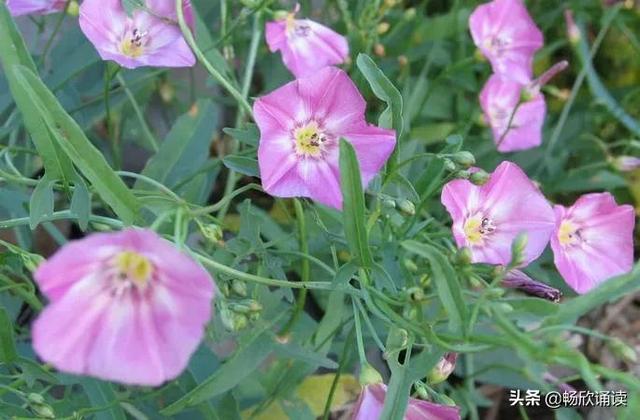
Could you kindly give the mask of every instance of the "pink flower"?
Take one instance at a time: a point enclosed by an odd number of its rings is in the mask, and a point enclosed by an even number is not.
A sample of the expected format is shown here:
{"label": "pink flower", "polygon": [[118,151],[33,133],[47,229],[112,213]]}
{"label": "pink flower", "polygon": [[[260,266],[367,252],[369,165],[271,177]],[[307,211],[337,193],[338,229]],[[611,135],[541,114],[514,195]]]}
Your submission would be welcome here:
{"label": "pink flower", "polygon": [[499,152],[508,152],[527,149],[539,146],[542,142],[542,132],[546,111],[546,105],[543,95],[538,92],[531,98],[521,103],[522,95],[526,85],[502,77],[494,73],[486,83],[480,94],[480,104],[486,119],[492,130],[494,141]]}
{"label": "pink flower", "polygon": [[474,10],[469,19],[470,31],[475,44],[490,62],[495,73],[521,83],[527,83],[532,78],[532,66],[534,53],[543,46],[543,35],[527,12],[526,8],[521,0],[495,0],[479,6]]}
{"label": "pink flower", "polygon": [[38,268],[34,276],[41,290],[51,301],[33,325],[33,345],[36,352],[42,359],[62,371],[130,384],[155,386],[175,377],[184,369],[203,336],[204,327],[209,320],[214,289],[212,278],[203,268],[152,231],[129,229],[121,232],[94,234],[84,239],[69,243]]}
{"label": "pink flower", "polygon": [[271,52],[280,51],[285,65],[297,78],[311,75],[324,67],[344,63],[349,53],[347,39],[329,28],[308,19],[294,19],[299,7],[294,12],[288,14],[286,18],[266,23],[266,40]]}
{"label": "pink flower", "polygon": [[59,12],[64,10],[66,5],[66,0],[7,0],[7,6],[10,13],[14,16],[19,16],[31,14],[41,15]]}
{"label": "pink flower", "polygon": [[[153,13],[140,9],[134,11],[131,17],[127,15],[119,0],[84,0],[81,5],[79,22],[82,30],[104,60],[113,60],[123,67],[132,68],[143,66],[174,67],[189,67],[195,65],[195,57],[183,37],[178,25],[168,21],[176,19],[175,5],[170,0],[147,0],[146,5]],[[190,3],[185,1],[184,7],[185,19],[189,22],[193,21]]]}
{"label": "pink flower", "polygon": [[453,219],[453,234],[459,248],[468,247],[472,254],[472,262],[506,265],[511,261],[511,245],[520,232],[526,233],[528,239],[524,252],[524,265],[536,259],[542,253],[548,242],[555,225],[555,218],[552,208],[539,190],[517,165],[506,161],[501,163],[491,175],[488,182],[481,186],[477,186],[466,180],[454,180],[445,185],[442,194],[441,200]]}
{"label": "pink flower", "polygon": [[[386,385],[379,383],[365,386],[356,404],[352,419],[355,420],[371,420],[380,419],[387,390]],[[409,420],[460,420],[459,408],[453,406],[441,405],[409,397],[409,401],[404,419]]]}
{"label": "pink flower", "polygon": [[550,239],[556,267],[567,283],[578,293],[584,294],[609,278],[631,271],[633,264],[633,233],[635,218],[633,207],[629,205],[618,206],[610,193],[594,193],[581,196],[572,207],[566,208],[560,205],[555,205],[556,229]]}
{"label": "pink flower", "polygon": [[361,170],[363,185],[367,185],[385,163],[395,146],[395,131],[368,125],[365,120],[365,102],[354,84],[344,71],[331,67],[327,67],[308,77],[295,80],[256,100],[254,106],[254,117],[260,131],[258,158],[263,187],[271,195],[282,197],[309,197],[323,204],[340,209],[342,205],[339,171],[339,139],[344,138],[354,146]]}

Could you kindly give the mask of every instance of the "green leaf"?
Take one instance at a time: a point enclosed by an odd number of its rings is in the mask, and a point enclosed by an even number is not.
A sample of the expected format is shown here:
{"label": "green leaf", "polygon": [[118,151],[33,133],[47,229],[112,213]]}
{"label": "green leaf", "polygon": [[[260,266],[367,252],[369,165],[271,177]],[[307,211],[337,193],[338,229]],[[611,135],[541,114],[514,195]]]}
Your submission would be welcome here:
{"label": "green leaf", "polygon": [[269,329],[271,324],[263,326],[241,340],[239,347],[233,356],[229,359],[212,375],[179,399],[162,410],[161,414],[171,416],[187,408],[192,407],[215,396],[222,394],[231,389],[254,372],[273,350],[275,342]]}
{"label": "green leaf", "polygon": [[387,103],[387,107],[380,117],[380,123],[384,126],[392,128],[396,131],[397,139],[401,138],[404,128],[403,113],[403,100],[400,92],[377,66],[373,60],[367,55],[360,53],[357,58],[357,66],[368,82],[374,94],[380,99]]}
{"label": "green leaf", "polygon": [[619,299],[624,296],[632,294],[640,290],[640,263],[638,263],[630,273],[613,278],[602,283],[596,288],[585,294],[572,299],[563,301],[555,315],[545,320],[542,325],[547,325],[571,323],[581,316],[596,308]]}
{"label": "green leaf", "polygon": [[258,163],[256,159],[244,156],[233,155],[229,155],[223,158],[223,162],[226,167],[232,170],[241,174],[253,177],[259,177],[260,175]]}
{"label": "green leaf", "polygon": [[87,228],[91,211],[91,196],[87,186],[79,175],[74,182],[75,187],[71,201],[70,208],[71,213],[76,216],[79,227],[84,231]]}
{"label": "green leaf", "polygon": [[53,214],[54,210],[54,198],[53,185],[55,184],[55,180],[51,180],[49,176],[46,173],[38,182],[31,196],[30,203],[29,225],[32,230],[35,229],[40,222]]}
{"label": "green leaf", "polygon": [[4,308],[0,307],[0,362],[5,363],[13,363],[17,358],[17,354],[13,332],[13,325],[7,312]]}
{"label": "green leaf", "polygon": [[340,153],[339,158],[341,181],[341,186],[343,197],[343,222],[347,241],[350,251],[360,266],[367,268],[373,264],[373,259],[371,255],[368,243],[368,234],[366,229],[365,208],[365,202],[360,170],[358,161],[353,146],[348,142],[341,138],[340,143]]}
{"label": "green leaf", "polygon": [[254,124],[247,124],[246,128],[241,129],[237,128],[224,128],[223,132],[237,140],[242,143],[252,146],[258,146],[260,134],[256,125]]}
{"label": "green leaf", "polygon": [[76,165],[93,186],[102,199],[109,205],[125,224],[132,224],[138,217],[140,206],[139,201],[110,167],[101,153],[87,138],[82,130],[78,125],[65,111],[55,97],[37,76],[25,66],[13,66],[12,73],[22,91],[27,94],[32,105],[41,116],[49,131],[56,140],[58,145]]}
{"label": "green leaf", "polygon": [[70,160],[56,145],[52,138],[37,109],[24,91],[18,85],[14,74],[11,70],[14,66],[22,65],[35,74],[37,70],[21,36],[14,23],[4,3],[0,1],[0,51],[0,58],[13,98],[23,117],[24,123],[42,159],[46,172],[52,180],[61,178],[66,184],[76,175]]}
{"label": "green leaf", "polygon": [[127,420],[126,414],[119,404],[115,393],[112,386],[108,383],[89,378],[82,378],[80,382],[90,401],[92,408],[97,408],[106,407],[102,410],[95,412],[95,420]]}
{"label": "green leaf", "polygon": [[[210,100],[200,100],[189,111],[178,118],[162,143],[159,150],[147,163],[141,174],[156,180],[170,188],[174,187],[178,182],[195,174],[209,158],[209,150],[216,124],[216,109]],[[137,189],[155,188],[139,181],[135,184]]]}
{"label": "green leaf", "polygon": [[449,327],[451,331],[462,334],[463,328],[466,324],[468,317],[466,304],[462,297],[461,289],[456,272],[448,262],[446,258],[439,250],[432,246],[414,241],[409,240],[402,243],[403,248],[428,260],[432,271],[432,278],[436,286],[436,290],[449,318]]}

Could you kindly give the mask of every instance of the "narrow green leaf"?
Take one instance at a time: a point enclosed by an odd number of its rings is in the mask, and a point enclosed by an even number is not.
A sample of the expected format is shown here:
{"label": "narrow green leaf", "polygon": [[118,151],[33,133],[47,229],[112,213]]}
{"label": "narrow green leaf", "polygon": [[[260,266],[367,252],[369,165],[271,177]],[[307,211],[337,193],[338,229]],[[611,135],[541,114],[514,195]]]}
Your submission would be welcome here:
{"label": "narrow green leaf", "polygon": [[104,407],[106,409],[95,412],[95,420],[127,420],[127,417],[124,411],[120,406],[113,388],[109,383],[89,378],[82,378],[80,382],[89,399],[93,408]]}
{"label": "narrow green leaf", "polygon": [[13,325],[7,312],[4,308],[0,307],[0,362],[5,363],[13,363],[17,358],[17,352],[15,347],[15,343],[13,331]]}
{"label": "narrow green leaf", "polygon": [[374,94],[380,99],[387,103],[387,107],[380,118],[381,124],[387,127],[392,128],[396,131],[396,135],[399,140],[404,130],[403,111],[403,101],[401,93],[378,67],[368,55],[360,53],[357,58],[357,66],[368,82]]}
{"label": "narrow green leaf", "polygon": [[571,323],[581,316],[602,305],[619,299],[623,296],[632,294],[640,290],[640,263],[638,263],[630,273],[613,278],[602,283],[597,288],[592,290],[588,293],[569,300],[565,300],[559,308],[556,314],[548,318],[544,321],[543,325],[549,325]]}
{"label": "narrow green leaf", "polygon": [[340,154],[339,159],[341,179],[341,186],[343,197],[343,222],[347,241],[350,251],[360,266],[367,268],[371,266],[373,262],[368,243],[368,236],[366,228],[365,207],[365,202],[360,170],[358,161],[353,146],[348,142],[341,138],[340,143]]}
{"label": "narrow green leaf", "polygon": [[14,101],[22,113],[24,123],[42,159],[45,170],[51,179],[60,179],[67,183],[76,175],[70,160],[55,144],[39,113],[24,91],[20,89],[11,70],[15,65],[22,65],[34,73],[37,73],[35,65],[26,47],[23,39],[9,13],[4,3],[0,2],[0,51],[0,58]]}
{"label": "narrow green leaf", "polygon": [[101,153],[87,138],[81,128],[66,112],[54,96],[38,77],[26,67],[17,65],[12,68],[12,72],[21,90],[27,94],[32,105],[41,116],[50,132],[56,140],[58,145],[75,164],[89,181],[103,200],[109,205],[125,224],[132,224],[138,216],[140,207],[139,201],[110,167]]}
{"label": "narrow green leaf", "polygon": [[242,143],[252,146],[258,146],[259,136],[259,132],[257,126],[254,124],[248,124],[246,127],[241,129],[237,128],[224,128],[223,132],[227,134]]}
{"label": "narrow green leaf", "polygon": [[91,210],[91,196],[87,186],[79,175],[74,182],[75,187],[71,201],[70,210],[77,218],[78,225],[82,230],[86,230],[89,221]]}
{"label": "narrow green leaf", "polygon": [[38,182],[31,196],[30,202],[29,225],[32,230],[43,220],[52,215],[54,211],[54,197],[53,186],[56,180],[51,180],[46,173]]}
{"label": "narrow green leaf", "polygon": [[464,327],[467,321],[468,317],[466,304],[462,297],[461,289],[456,272],[451,266],[444,255],[434,247],[429,245],[410,240],[402,243],[403,248],[428,260],[432,271],[432,278],[436,286],[436,290],[449,318],[449,327],[453,332],[462,333]]}
{"label": "narrow green leaf", "polygon": [[259,168],[257,160],[249,157],[234,155],[230,155],[223,158],[223,162],[226,167],[232,170],[241,174],[253,177],[259,177],[260,175]]}
{"label": "narrow green leaf", "polygon": [[272,351],[275,343],[268,326],[260,328],[241,341],[239,348],[233,356],[229,359],[212,375],[182,397],[162,410],[161,414],[171,416],[189,407],[195,406],[202,402],[231,389],[248,376],[253,373]]}
{"label": "narrow green leaf", "polygon": [[[178,118],[162,143],[159,150],[147,163],[142,174],[171,187],[184,178],[196,172],[209,158],[209,148],[212,141],[216,123],[215,107],[210,100],[200,100],[189,111]],[[148,187],[144,182],[138,182],[135,187],[143,189]]]}

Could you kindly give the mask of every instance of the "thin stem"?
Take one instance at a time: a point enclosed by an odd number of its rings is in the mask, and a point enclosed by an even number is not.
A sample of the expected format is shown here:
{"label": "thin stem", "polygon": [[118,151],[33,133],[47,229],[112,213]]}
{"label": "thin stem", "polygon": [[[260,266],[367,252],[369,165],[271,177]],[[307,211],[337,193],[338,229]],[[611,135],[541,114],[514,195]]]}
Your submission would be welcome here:
{"label": "thin stem", "polygon": [[115,171],[120,176],[127,177],[137,179],[144,182],[149,184],[157,188],[161,191],[168,195],[179,203],[183,202],[183,199],[181,198],[175,193],[170,189],[161,183],[153,179],[141,174],[125,171]]}
{"label": "thin stem", "polygon": [[146,121],[143,113],[135,97],[132,92],[127,86],[125,81],[121,74],[117,74],[116,78],[118,82],[123,88],[133,108],[137,118],[141,124],[143,133],[147,139],[148,142],[154,152],[157,152],[159,149],[158,143],[155,137],[151,131]]}
{"label": "thin stem", "polygon": [[[304,255],[309,253],[305,215],[301,201],[295,198],[294,203],[295,213],[298,226],[298,231],[301,251]],[[307,289],[302,289],[298,295],[293,313],[290,319],[280,332],[279,336],[286,336],[291,330],[301,315],[306,302],[307,293]],[[301,282],[306,283],[309,281],[310,273],[310,264],[308,259],[302,259],[301,276]]]}
{"label": "thin stem", "polygon": [[176,9],[179,25],[185,39],[198,59],[214,79],[229,92],[242,108],[250,115],[252,111],[251,106],[238,90],[221,74],[216,70],[203,53],[198,46],[190,29],[185,20],[183,9],[183,0],[176,0]]}
{"label": "thin stem", "polygon": [[352,304],[354,316],[354,323],[356,334],[356,339],[359,359],[361,366],[366,366],[368,363],[365,350],[364,345],[360,320],[359,315],[359,310],[357,309],[355,301],[352,300]]}
{"label": "thin stem", "polygon": [[334,376],[325,405],[324,410],[323,416],[323,420],[328,420],[330,416],[333,399],[340,377],[350,357],[351,351],[351,346],[350,344],[354,337],[355,326],[351,330],[344,344],[343,350],[340,358],[340,362],[337,370]]}
{"label": "thin stem", "polygon": [[[90,215],[89,220],[96,223],[106,224],[112,227],[120,229],[124,227],[124,223],[118,220],[102,216]],[[78,217],[68,210],[61,211],[55,212],[49,216],[42,219],[41,222],[44,222],[60,220],[74,220]],[[18,226],[28,225],[30,221],[30,217],[23,217],[19,218],[16,218],[3,221],[0,221],[0,229],[12,228]]]}
{"label": "thin stem", "polygon": [[[285,287],[297,289],[335,290],[331,282],[308,282],[304,283],[300,282],[293,282],[285,280],[271,279],[243,272],[224,265],[200,254],[194,253],[195,258],[196,258],[205,265],[215,271],[244,281],[276,287]],[[356,290],[349,290],[345,289],[344,292],[352,294],[356,294]]]}
{"label": "thin stem", "polygon": [[68,7],[72,0],[67,0],[64,8],[57,20],[55,27],[52,33],[48,39],[41,56],[39,62],[39,67],[45,64],[46,57],[51,47],[56,36],[61,28],[62,24],[66,18]]}

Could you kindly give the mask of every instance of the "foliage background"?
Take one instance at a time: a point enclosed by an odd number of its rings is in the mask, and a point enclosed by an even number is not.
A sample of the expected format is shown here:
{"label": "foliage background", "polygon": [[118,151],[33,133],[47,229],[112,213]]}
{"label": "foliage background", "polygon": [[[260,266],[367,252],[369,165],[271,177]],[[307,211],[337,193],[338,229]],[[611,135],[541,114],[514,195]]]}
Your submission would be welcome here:
{"label": "foliage background", "polygon": [[[454,376],[430,392],[435,401],[454,401],[469,418],[583,418],[629,418],[640,411],[639,368],[609,333],[638,348],[638,310],[639,268],[582,297],[576,297],[557,274],[549,251],[527,269],[528,274],[565,292],[560,305],[499,288],[500,277],[487,266],[469,266],[457,259],[447,216],[439,201],[439,187],[452,176],[441,154],[469,149],[487,172],[505,158],[520,164],[554,203],[571,204],[581,193],[606,190],[640,209],[640,173],[619,173],[608,157],[640,154],[640,9],[630,1],[605,6],[601,1],[527,1],[528,8],[545,35],[546,45],[536,58],[537,75],[557,60],[568,59],[572,65],[545,90],[549,108],[542,148],[504,156],[496,152],[488,129],[481,124],[477,96],[491,69],[475,57],[466,21],[476,1],[301,1],[302,13],[349,36],[352,60],[346,67],[368,101],[368,119],[402,130],[397,161],[366,193],[366,211],[359,190],[345,191],[347,205],[344,215],[309,202],[274,199],[260,192],[256,156],[258,133],[249,116],[219,83],[221,77],[249,100],[292,80],[277,54],[268,53],[262,34],[272,10],[293,8],[291,3],[262,0],[193,1],[198,17],[196,42],[219,79],[202,67],[178,71],[148,68],[114,73],[113,67],[101,61],[71,16],[20,18],[16,28],[4,10],[0,13],[0,155],[0,226],[4,249],[0,271],[0,411],[3,416],[112,419],[195,418],[312,418],[331,412],[336,418],[348,411],[359,390],[356,338],[363,337],[369,359],[388,379],[390,394],[385,411],[391,417],[400,417],[412,384],[424,377],[446,349],[461,352]],[[158,389],[133,388],[54,372],[36,359],[30,347],[29,325],[44,303],[29,275],[39,260],[67,241],[93,231],[116,229],[129,223],[154,227],[178,244],[186,245],[215,274],[221,291],[207,336],[184,375]],[[615,412],[510,408],[505,402],[509,388],[553,390],[543,374],[548,371],[579,389],[628,389],[629,408]],[[573,47],[566,38],[563,11],[571,7],[583,31],[581,43]],[[354,176],[355,168],[346,151],[341,165],[346,177]],[[416,205],[415,215],[400,211],[406,200]],[[365,237],[351,234],[358,225],[367,227]],[[298,292],[302,281],[310,282],[308,291]]]}

